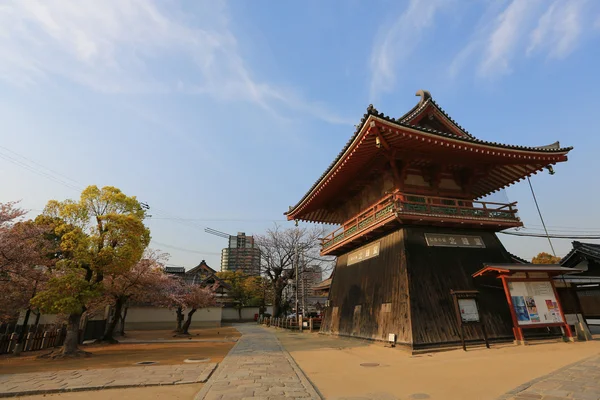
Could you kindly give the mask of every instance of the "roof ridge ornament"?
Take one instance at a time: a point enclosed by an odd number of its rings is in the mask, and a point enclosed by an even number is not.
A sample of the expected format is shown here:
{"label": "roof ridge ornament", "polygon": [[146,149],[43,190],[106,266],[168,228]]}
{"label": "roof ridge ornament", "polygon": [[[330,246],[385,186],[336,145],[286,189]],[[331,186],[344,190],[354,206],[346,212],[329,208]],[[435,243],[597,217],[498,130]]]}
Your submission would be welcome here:
{"label": "roof ridge ornament", "polygon": [[543,150],[553,150],[560,149],[560,143],[561,142],[557,141],[553,143],[548,145],[540,146],[535,147],[535,148]]}
{"label": "roof ridge ornament", "polygon": [[415,96],[420,96],[421,98],[419,102],[419,105],[422,105],[426,100],[431,99],[431,95],[429,91],[421,89],[416,92]]}

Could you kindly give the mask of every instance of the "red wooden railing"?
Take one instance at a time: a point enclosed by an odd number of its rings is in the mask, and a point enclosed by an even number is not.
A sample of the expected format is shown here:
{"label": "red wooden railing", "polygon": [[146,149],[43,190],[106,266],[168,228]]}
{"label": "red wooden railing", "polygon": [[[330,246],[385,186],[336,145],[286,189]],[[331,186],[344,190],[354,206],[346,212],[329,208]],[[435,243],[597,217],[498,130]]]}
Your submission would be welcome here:
{"label": "red wooden railing", "polygon": [[506,203],[487,202],[440,197],[409,194],[395,192],[387,195],[377,202],[347,221],[339,228],[329,234],[321,240],[323,250],[352,237],[367,229],[384,222],[397,214],[406,216],[419,215],[433,217],[442,217],[446,219],[490,221],[514,222],[516,227],[520,222],[517,213],[516,202],[505,204]]}

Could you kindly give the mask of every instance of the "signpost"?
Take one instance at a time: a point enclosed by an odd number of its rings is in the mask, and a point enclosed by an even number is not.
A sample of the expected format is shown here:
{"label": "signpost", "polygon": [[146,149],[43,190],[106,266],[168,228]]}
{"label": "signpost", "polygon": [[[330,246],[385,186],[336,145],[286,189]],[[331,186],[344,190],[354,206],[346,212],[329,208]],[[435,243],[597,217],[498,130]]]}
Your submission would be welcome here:
{"label": "signpost", "polygon": [[475,290],[456,291],[450,290],[454,300],[456,314],[459,325],[462,345],[464,351],[466,351],[466,345],[464,337],[464,329],[465,325],[479,325],[482,330],[485,342],[487,348],[490,348],[486,331],[485,326],[480,316],[477,296],[479,292]]}

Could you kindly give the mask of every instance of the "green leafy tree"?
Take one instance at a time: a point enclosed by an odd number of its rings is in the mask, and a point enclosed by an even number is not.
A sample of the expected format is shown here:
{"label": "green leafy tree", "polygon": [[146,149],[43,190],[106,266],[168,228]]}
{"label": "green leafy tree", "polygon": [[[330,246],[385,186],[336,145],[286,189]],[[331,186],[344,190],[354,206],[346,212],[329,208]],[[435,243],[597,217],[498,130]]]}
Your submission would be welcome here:
{"label": "green leafy tree", "polygon": [[43,211],[46,216],[62,222],[55,227],[55,232],[60,238],[61,257],[53,270],[44,290],[35,296],[32,303],[44,312],[68,315],[67,334],[61,355],[76,355],[82,353],[78,348],[78,332],[81,318],[89,303],[104,293],[103,281],[105,276],[115,276],[128,273],[140,260],[150,240],[150,233],[143,223],[145,212],[136,198],[127,196],[115,187],[102,187],[90,186],[82,192],[79,201],[69,200],[61,201],[51,200]]}
{"label": "green leafy tree", "polygon": [[217,276],[228,284],[230,288],[227,293],[228,297],[232,301],[234,306],[238,311],[239,319],[242,320],[242,308],[249,306],[259,305],[260,301],[260,286],[259,288],[257,277],[248,276],[241,271],[224,271],[217,273]]}

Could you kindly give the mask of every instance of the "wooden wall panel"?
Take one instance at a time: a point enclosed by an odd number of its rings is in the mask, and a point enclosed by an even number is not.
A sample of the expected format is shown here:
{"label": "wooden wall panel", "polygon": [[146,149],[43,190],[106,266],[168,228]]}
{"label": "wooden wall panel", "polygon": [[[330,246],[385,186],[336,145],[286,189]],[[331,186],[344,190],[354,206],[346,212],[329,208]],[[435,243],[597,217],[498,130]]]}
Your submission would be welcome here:
{"label": "wooden wall panel", "polygon": [[[437,344],[459,342],[460,338],[458,324],[453,306],[451,290],[479,290],[480,311],[485,323],[490,338],[511,338],[512,334],[510,312],[502,286],[498,279],[484,277],[472,278],[472,274],[481,269],[484,263],[511,263],[510,257],[494,233],[484,231],[418,227],[406,228],[406,248],[412,321],[413,340],[415,347]],[[462,234],[480,236],[487,248],[432,247],[427,246],[424,235],[426,232],[435,233]],[[470,327],[466,331],[466,340],[482,338],[481,332],[477,329]]]}
{"label": "wooden wall panel", "polygon": [[[512,322],[507,302],[500,280],[492,277],[472,278],[472,274],[481,269],[485,263],[511,263],[511,258],[493,232],[486,231],[420,227],[405,227],[368,243],[381,242],[380,255],[351,265],[347,265],[348,254],[341,255],[338,259],[329,295],[330,307],[325,316],[321,332],[386,341],[389,333],[396,333],[398,343],[408,344],[414,348],[433,347],[460,342],[459,330],[450,290],[478,290],[482,317],[491,339],[512,339]],[[428,232],[480,236],[485,244],[485,248],[429,247],[423,235]],[[475,340],[484,338],[479,328],[466,327],[466,340]]]}
{"label": "wooden wall panel", "polygon": [[573,314],[580,313],[579,307],[577,303],[576,293],[574,288],[568,287],[556,287],[562,309],[565,314]]}
{"label": "wooden wall panel", "polygon": [[587,318],[600,318],[600,289],[587,289],[586,290],[580,289],[577,292],[583,315]]}
{"label": "wooden wall panel", "polygon": [[[389,333],[396,333],[399,342],[410,343],[411,335],[409,320],[410,308],[408,298],[403,239],[403,232],[400,230],[368,243],[380,242],[379,256],[365,260],[351,265],[347,265],[347,254],[338,257],[329,296],[331,312],[326,313],[324,322],[321,329],[322,332],[380,340],[386,339]],[[337,312],[332,311],[337,306]]]}

